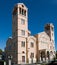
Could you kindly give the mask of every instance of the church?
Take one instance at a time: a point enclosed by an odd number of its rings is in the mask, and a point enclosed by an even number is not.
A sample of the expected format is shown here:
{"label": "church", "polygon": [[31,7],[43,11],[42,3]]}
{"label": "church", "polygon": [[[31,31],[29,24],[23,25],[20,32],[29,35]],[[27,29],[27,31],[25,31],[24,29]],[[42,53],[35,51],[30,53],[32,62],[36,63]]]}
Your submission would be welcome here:
{"label": "church", "polygon": [[14,7],[12,11],[12,37],[9,37],[6,43],[5,51],[6,55],[6,60],[8,60],[8,56],[12,56],[12,62],[18,64],[20,64],[25,63],[23,64],[29,63],[44,62],[46,62],[53,59],[55,56],[55,47],[54,32],[54,25],[51,23],[49,23],[45,24],[44,29],[44,31],[36,34],[33,36],[31,36],[31,31],[28,30],[28,8],[24,5],[26,4],[21,3],[17,3]]}

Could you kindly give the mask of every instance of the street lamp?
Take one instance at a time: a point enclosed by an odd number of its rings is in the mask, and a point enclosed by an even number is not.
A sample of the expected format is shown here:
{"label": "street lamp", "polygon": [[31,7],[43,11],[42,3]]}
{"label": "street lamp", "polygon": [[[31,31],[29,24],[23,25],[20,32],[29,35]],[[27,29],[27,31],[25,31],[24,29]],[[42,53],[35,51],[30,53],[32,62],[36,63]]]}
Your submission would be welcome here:
{"label": "street lamp", "polygon": [[9,61],[9,65],[11,65],[11,62],[12,56],[8,56]]}

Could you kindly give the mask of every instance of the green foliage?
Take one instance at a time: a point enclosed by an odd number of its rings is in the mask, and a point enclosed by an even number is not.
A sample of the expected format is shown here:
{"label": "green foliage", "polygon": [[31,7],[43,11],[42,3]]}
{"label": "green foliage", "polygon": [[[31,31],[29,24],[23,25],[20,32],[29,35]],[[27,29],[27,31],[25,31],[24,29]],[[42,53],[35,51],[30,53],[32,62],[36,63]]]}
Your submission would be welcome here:
{"label": "green foliage", "polygon": [[0,53],[1,55],[3,51],[1,50],[3,49],[0,49]]}

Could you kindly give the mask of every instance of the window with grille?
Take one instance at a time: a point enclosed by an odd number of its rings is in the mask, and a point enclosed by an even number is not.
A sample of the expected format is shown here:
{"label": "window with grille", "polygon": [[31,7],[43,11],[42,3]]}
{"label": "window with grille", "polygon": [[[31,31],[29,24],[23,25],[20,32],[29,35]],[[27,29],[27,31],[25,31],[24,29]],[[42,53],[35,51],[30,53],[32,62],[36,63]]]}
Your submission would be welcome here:
{"label": "window with grille", "polygon": [[21,19],[21,24],[24,25],[25,24],[25,20],[23,19]]}
{"label": "window with grille", "polygon": [[22,41],[21,43],[21,47],[25,47],[25,41]]}
{"label": "window with grille", "polygon": [[34,53],[31,53],[31,56],[29,57],[34,58]]}
{"label": "window with grille", "polygon": [[21,34],[24,35],[25,35],[25,30],[21,30]]}
{"label": "window with grille", "polygon": [[32,41],[31,43],[31,47],[34,47],[34,43]]}

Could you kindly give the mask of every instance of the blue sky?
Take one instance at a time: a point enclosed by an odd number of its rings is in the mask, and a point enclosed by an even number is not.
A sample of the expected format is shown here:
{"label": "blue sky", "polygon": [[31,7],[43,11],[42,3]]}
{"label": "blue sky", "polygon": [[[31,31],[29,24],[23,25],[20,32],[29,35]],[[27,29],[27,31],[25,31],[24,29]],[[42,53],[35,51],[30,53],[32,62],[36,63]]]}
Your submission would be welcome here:
{"label": "blue sky", "polygon": [[32,36],[33,35],[40,32],[44,31],[44,25],[47,23],[53,23],[54,25],[54,30],[55,34],[54,32],[55,36],[55,46],[57,51],[57,0],[0,0],[0,48],[3,49],[4,49],[6,45],[6,41],[8,38],[9,37],[13,36],[12,35],[12,11],[15,4],[18,3],[22,2],[23,3],[28,7],[28,23],[29,27],[28,25],[29,30],[32,32]]}

